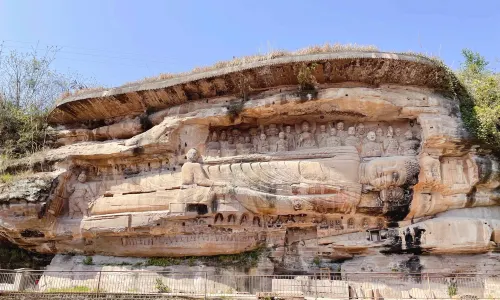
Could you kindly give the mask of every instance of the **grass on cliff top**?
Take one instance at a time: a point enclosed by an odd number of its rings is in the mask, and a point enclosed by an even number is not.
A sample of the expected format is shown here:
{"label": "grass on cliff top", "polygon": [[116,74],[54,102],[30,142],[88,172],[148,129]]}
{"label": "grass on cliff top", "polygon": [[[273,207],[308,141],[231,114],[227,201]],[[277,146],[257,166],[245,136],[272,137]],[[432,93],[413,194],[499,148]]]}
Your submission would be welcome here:
{"label": "grass on cliff top", "polygon": [[104,290],[100,289],[98,290],[94,288],[91,288],[87,286],[71,286],[73,287],[57,288],[50,288],[45,292],[52,293],[94,293],[98,291],[100,292],[104,292]]}
{"label": "grass on cliff top", "polygon": [[155,266],[166,267],[176,265],[186,264],[189,266],[195,266],[197,261],[201,261],[208,264],[220,266],[230,266],[235,265],[243,267],[255,267],[259,260],[260,256],[264,254],[266,250],[265,248],[259,248],[254,250],[237,254],[227,255],[208,256],[190,257],[182,257],[178,258],[166,257],[159,257],[149,258],[146,262],[146,266]]}

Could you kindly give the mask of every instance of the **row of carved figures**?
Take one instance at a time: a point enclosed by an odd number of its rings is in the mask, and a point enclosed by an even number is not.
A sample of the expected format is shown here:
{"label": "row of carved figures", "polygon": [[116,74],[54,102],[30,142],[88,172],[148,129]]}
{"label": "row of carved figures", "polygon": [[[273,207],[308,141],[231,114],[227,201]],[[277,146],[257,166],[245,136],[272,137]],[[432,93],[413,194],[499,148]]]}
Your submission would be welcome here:
{"label": "row of carved figures", "polygon": [[316,132],[316,124],[305,121],[299,126],[281,125],[271,124],[267,127],[252,128],[245,132],[241,132],[238,128],[230,131],[212,131],[206,144],[206,157],[224,157],[257,153],[280,152],[324,147],[353,146],[360,152],[361,156],[366,157],[405,155],[416,155],[420,144],[413,131],[409,128],[403,135],[400,128],[389,126],[386,131],[381,127],[366,131],[363,123],[350,127],[345,131],[343,122],[339,122],[334,126],[330,124],[319,124],[319,132]]}

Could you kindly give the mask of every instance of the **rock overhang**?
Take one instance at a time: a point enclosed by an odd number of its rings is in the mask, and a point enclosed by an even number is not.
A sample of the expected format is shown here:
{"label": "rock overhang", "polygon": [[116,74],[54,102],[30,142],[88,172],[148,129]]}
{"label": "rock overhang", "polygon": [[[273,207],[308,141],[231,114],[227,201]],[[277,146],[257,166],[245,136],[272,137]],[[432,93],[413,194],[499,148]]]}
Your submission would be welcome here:
{"label": "rock overhang", "polygon": [[349,51],[343,52],[288,56],[259,61],[176,77],[169,79],[135,84],[102,91],[97,91],[68,97],[60,101],[50,113],[48,119],[51,124],[67,124],[93,120],[101,120],[124,116],[139,115],[147,111],[163,109],[191,101],[226,96],[235,96],[241,93],[241,80],[243,77],[251,91],[262,91],[285,86],[297,85],[297,68],[304,63],[317,63],[314,74],[318,84],[331,84],[349,82],[357,82],[373,87],[386,84],[423,87],[438,90],[447,90],[449,86],[447,71],[442,65],[431,59],[416,55],[381,52],[368,52]]}

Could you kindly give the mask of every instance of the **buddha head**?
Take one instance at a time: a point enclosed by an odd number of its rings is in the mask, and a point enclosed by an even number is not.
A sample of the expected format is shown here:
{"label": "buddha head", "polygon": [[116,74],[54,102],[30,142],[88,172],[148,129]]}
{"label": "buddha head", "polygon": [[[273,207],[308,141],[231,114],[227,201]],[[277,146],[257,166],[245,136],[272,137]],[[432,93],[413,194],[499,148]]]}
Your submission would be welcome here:
{"label": "buddha head", "polygon": [[279,134],[279,138],[282,140],[286,139],[285,138],[285,133],[284,132],[280,132]]}
{"label": "buddha head", "polygon": [[226,131],[222,131],[220,136],[220,140],[222,141],[226,141],[227,139],[227,135]]}
{"label": "buddha head", "polygon": [[263,141],[265,141],[267,137],[266,134],[262,133],[260,136],[260,140]]}
{"label": "buddha head", "polygon": [[198,152],[195,148],[191,148],[186,154],[186,157],[189,162],[197,162],[198,158]]}
{"label": "buddha head", "polygon": [[337,130],[339,131],[343,131],[344,129],[344,123],[342,122],[338,122],[336,125]]}
{"label": "buddha head", "polygon": [[415,179],[419,172],[419,163],[415,158],[400,156],[395,157],[391,157],[377,158],[360,165],[360,182],[363,184],[368,184],[380,190],[392,187],[400,186],[407,184],[414,183]]}
{"label": "buddha head", "polygon": [[85,183],[87,178],[86,174],[84,173],[86,172],[81,172],[77,178],[78,182],[83,183]]}
{"label": "buddha head", "polygon": [[369,133],[368,131],[367,138],[370,142],[375,142],[376,140],[376,136],[375,132],[371,131]]}
{"label": "buddha head", "polygon": [[211,142],[212,140],[212,142],[216,142],[218,141],[218,137],[217,132],[214,131],[212,134]]}
{"label": "buddha head", "polygon": [[278,134],[278,130],[277,129],[276,124],[270,124],[268,130],[268,134],[271,136],[276,136]]}
{"label": "buddha head", "polygon": [[305,121],[302,123],[302,127],[301,125],[302,132],[309,132],[309,123],[306,121]]}
{"label": "buddha head", "polygon": [[337,135],[337,131],[335,127],[332,127],[330,130],[330,136],[336,136]]}
{"label": "buddha head", "polygon": [[326,125],[320,125],[320,132],[322,133],[326,133]]}
{"label": "buddha head", "polygon": [[356,131],[355,127],[349,127],[348,130],[348,135],[350,136],[354,136],[356,132]]}
{"label": "buddha head", "polygon": [[376,130],[376,132],[375,132],[377,137],[381,137],[383,136],[383,132],[382,128],[378,127]]}
{"label": "buddha head", "polygon": [[364,135],[365,131],[365,127],[363,123],[359,123],[357,127],[357,134],[360,135]]}
{"label": "buddha head", "polygon": [[287,125],[289,126],[286,126],[285,131],[286,129],[286,133],[289,134],[291,133],[291,126]]}

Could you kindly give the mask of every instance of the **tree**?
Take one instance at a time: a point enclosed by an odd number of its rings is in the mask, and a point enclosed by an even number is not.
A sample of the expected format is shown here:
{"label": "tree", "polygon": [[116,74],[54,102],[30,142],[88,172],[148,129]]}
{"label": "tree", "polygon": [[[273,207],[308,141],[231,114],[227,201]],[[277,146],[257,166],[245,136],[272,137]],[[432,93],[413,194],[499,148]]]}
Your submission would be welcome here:
{"label": "tree", "polygon": [[70,93],[75,90],[88,88],[88,84],[77,74],[61,73],[53,69],[52,65],[57,55],[59,49],[55,47],[47,47],[44,51],[40,51],[36,48],[29,52],[11,51],[7,53],[0,47],[0,145],[3,155],[9,157],[20,157],[43,149],[47,144],[47,116],[56,99],[65,93]]}
{"label": "tree", "polygon": [[483,56],[476,52],[467,49],[463,49],[462,53],[465,59],[457,73],[458,78],[466,89],[472,106],[470,111],[466,111],[462,110],[462,116],[469,128],[477,137],[481,141],[488,145],[493,147],[496,151],[500,150],[500,74],[494,72],[488,68],[488,63]]}

